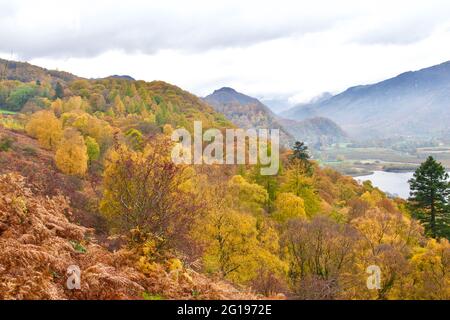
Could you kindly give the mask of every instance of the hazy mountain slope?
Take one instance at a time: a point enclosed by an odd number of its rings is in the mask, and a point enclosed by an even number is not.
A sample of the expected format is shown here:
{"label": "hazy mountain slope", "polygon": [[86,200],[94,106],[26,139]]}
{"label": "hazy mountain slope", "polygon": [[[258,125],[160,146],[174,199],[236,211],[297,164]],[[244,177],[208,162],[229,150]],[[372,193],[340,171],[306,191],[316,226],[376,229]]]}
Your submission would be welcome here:
{"label": "hazy mountain slope", "polygon": [[299,121],[284,119],[280,120],[280,122],[288,132],[294,136],[296,140],[304,141],[308,144],[331,144],[345,141],[348,137],[346,133],[334,122],[328,118],[320,117],[315,117]]}
{"label": "hazy mountain slope", "polygon": [[224,114],[239,127],[248,128],[269,128],[273,125],[279,126],[275,114],[266,106],[257,99],[238,92],[231,88],[224,87],[216,91],[203,99],[212,106],[213,106],[215,110]]}
{"label": "hazy mountain slope", "polygon": [[293,107],[293,104],[287,99],[290,97],[286,96],[288,97],[268,97],[260,98],[259,100],[265,105],[270,108],[271,111],[278,115],[279,114],[283,112],[288,110]]}
{"label": "hazy mountain slope", "polygon": [[212,106],[213,106],[216,111],[223,114],[232,122],[240,128],[257,128],[280,129],[280,137],[284,144],[293,142],[293,137],[289,133],[279,122],[276,115],[266,106],[257,99],[238,92],[231,88],[225,87],[215,91],[203,99]]}
{"label": "hazy mountain slope", "polygon": [[203,99],[214,107],[217,111],[222,113],[230,120],[238,126],[244,128],[277,128],[281,130],[282,134],[282,138],[290,142],[294,140],[305,141],[312,145],[318,142],[326,144],[336,143],[345,139],[347,135],[338,125],[329,119],[321,117],[314,118],[303,121],[290,120],[281,118],[273,113],[269,108],[257,99],[238,92],[231,88],[222,88]]}
{"label": "hazy mountain slope", "polygon": [[284,113],[283,116],[299,120],[315,116],[324,116],[333,120],[351,135],[359,138],[384,137],[402,135],[427,136],[445,134],[450,134],[449,126],[450,120],[450,61],[439,65],[413,72],[407,72],[393,78],[372,85],[358,86],[350,88],[342,93],[320,102],[298,106]]}

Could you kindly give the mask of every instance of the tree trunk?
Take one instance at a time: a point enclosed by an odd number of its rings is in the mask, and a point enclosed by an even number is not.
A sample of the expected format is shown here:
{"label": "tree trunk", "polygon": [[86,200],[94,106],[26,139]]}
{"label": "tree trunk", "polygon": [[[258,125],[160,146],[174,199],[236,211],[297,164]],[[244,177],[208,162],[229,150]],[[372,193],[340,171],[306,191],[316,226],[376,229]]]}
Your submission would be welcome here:
{"label": "tree trunk", "polygon": [[436,214],[435,199],[434,192],[432,192],[431,203],[431,212],[430,223],[430,227],[432,235],[432,237],[436,238]]}

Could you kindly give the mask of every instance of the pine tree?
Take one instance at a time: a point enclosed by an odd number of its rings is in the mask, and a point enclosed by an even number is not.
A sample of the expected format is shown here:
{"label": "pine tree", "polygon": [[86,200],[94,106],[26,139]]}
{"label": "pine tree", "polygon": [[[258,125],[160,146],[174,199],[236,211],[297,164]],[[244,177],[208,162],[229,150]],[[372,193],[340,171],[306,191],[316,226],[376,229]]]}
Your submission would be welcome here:
{"label": "pine tree", "polygon": [[295,144],[292,149],[293,150],[293,154],[291,155],[291,159],[297,159],[301,160],[306,161],[310,159],[310,156],[308,152],[308,147],[303,143],[305,142],[296,141]]}
{"label": "pine tree", "polygon": [[312,173],[312,168],[310,160],[310,155],[308,151],[308,147],[303,143],[305,142],[296,141],[293,147],[292,148],[292,153],[289,158],[290,164],[292,166],[300,167],[304,174],[311,175]]}
{"label": "pine tree", "polygon": [[449,219],[450,215],[449,203],[450,189],[449,176],[445,169],[440,163],[436,162],[434,158],[430,156],[416,171],[413,178],[409,180],[411,191],[411,195],[410,199],[416,215],[420,220],[422,220],[427,231],[432,237],[450,237]]}
{"label": "pine tree", "polygon": [[64,90],[60,82],[57,82],[55,88],[55,98],[57,98],[62,99],[64,96]]}

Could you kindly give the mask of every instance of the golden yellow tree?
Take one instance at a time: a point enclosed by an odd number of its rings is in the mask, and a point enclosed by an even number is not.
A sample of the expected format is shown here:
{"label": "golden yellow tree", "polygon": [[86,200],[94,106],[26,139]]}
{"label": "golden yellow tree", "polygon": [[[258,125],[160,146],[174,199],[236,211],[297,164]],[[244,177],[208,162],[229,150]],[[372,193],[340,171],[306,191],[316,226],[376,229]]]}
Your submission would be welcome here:
{"label": "golden yellow tree", "polygon": [[375,189],[372,189],[374,190],[364,192],[361,196],[361,200],[365,201],[368,203],[371,208],[376,207],[376,204],[382,200],[384,196],[379,190]]}
{"label": "golden yellow tree", "polygon": [[[352,273],[357,277],[352,280],[357,287],[359,294],[358,298],[387,299],[396,299],[409,295],[408,282],[408,274],[410,273],[408,260],[411,254],[411,249],[420,245],[423,235],[423,229],[416,220],[411,219],[394,209],[392,212],[383,208],[377,207],[366,211],[363,215],[356,218],[350,221],[350,225],[358,231],[360,238],[357,243],[359,248],[356,252],[355,263],[355,269]],[[364,286],[366,281],[365,270],[369,265],[374,265],[379,267],[382,275],[380,286],[380,290],[361,290]],[[352,291],[347,289],[347,293]]]}
{"label": "golden yellow tree", "polygon": [[314,182],[313,178],[306,175],[302,172],[302,170],[296,167],[292,167],[285,171],[284,177],[282,178],[283,182],[280,188],[281,192],[288,192],[294,194],[294,195],[303,199],[306,213],[310,218],[320,211],[321,207],[321,199],[317,193],[317,191],[314,186]]}
{"label": "golden yellow tree", "polygon": [[63,104],[62,100],[58,98],[59,99],[57,99],[51,103],[50,108],[56,115],[60,116],[63,112]]}
{"label": "golden yellow tree", "polygon": [[251,213],[255,214],[259,214],[263,212],[264,205],[268,199],[268,195],[267,191],[263,187],[258,184],[249,182],[243,177],[239,175],[231,177],[226,187],[227,191],[228,191],[225,197],[228,202],[228,206],[234,209]]}
{"label": "golden yellow tree", "polygon": [[413,271],[411,277],[411,283],[413,284],[411,287],[410,293],[414,293],[407,298],[418,299],[435,299],[450,300],[450,242],[446,239],[439,239],[441,240],[430,239],[425,248],[416,248],[415,252],[411,260],[412,267]]}
{"label": "golden yellow tree", "polygon": [[26,132],[31,136],[37,138],[41,146],[47,149],[55,149],[58,145],[62,137],[62,126],[61,121],[57,118],[53,112],[44,110],[45,111],[39,111],[32,115],[29,121],[26,126]]}
{"label": "golden yellow tree", "polygon": [[291,219],[298,218],[307,218],[303,199],[297,196],[292,193],[279,193],[275,201],[275,211],[272,216],[276,221],[283,223]]}
{"label": "golden yellow tree", "polygon": [[126,111],[125,106],[121,99],[119,95],[117,95],[114,99],[114,109],[113,109],[115,114],[118,115],[124,115]]}
{"label": "golden yellow tree", "polygon": [[108,147],[112,144],[113,136],[113,130],[111,126],[105,121],[97,118],[89,114],[81,112],[83,113],[67,113],[63,114],[63,118],[68,117],[67,121],[63,122],[68,126],[72,126],[76,128],[85,136],[89,136],[95,139],[98,144],[100,148],[101,153],[107,150]]}
{"label": "golden yellow tree", "polygon": [[87,152],[87,148],[85,144],[84,140],[80,133],[76,130],[72,128],[67,128],[64,132],[63,138],[56,151],[55,157],[55,161],[58,168],[64,173],[70,175],[78,176],[82,176],[86,173],[87,169],[88,156]]}
{"label": "golden yellow tree", "polygon": [[209,185],[203,193],[209,204],[209,214],[203,219],[199,220],[195,232],[195,237],[205,249],[203,259],[206,270],[211,273],[217,273],[234,282],[256,286],[266,292],[270,291],[271,286],[266,285],[271,281],[265,281],[269,278],[283,279],[287,268],[285,264],[279,257],[279,241],[277,232],[271,225],[270,221],[262,214],[265,201],[268,193],[261,186],[247,182],[242,176],[233,176],[230,181]]}
{"label": "golden yellow tree", "polygon": [[88,108],[88,103],[85,101],[84,101],[82,97],[78,96],[75,96],[70,98],[65,102],[63,104],[63,110],[64,112],[68,112],[80,110],[87,110]]}
{"label": "golden yellow tree", "polygon": [[206,271],[212,273],[218,273],[228,279],[237,283],[248,284],[257,277],[260,271],[269,270],[271,274],[279,276],[284,274],[286,266],[280,259],[278,255],[279,249],[278,236],[275,230],[269,226],[264,225],[261,221],[249,214],[226,208],[212,211],[199,226],[197,231],[198,239],[203,243],[206,248],[203,259]]}

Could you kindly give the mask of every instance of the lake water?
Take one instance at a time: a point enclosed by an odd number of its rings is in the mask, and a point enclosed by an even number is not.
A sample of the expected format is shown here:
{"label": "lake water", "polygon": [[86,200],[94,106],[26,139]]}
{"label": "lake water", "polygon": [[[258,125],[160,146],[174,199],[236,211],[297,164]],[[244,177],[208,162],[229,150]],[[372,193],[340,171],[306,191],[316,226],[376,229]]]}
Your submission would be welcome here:
{"label": "lake water", "polygon": [[409,196],[410,189],[409,188],[408,180],[413,177],[413,172],[393,172],[375,171],[373,174],[364,176],[357,177],[355,178],[358,182],[362,182],[368,180],[372,182],[373,186],[377,187],[383,191],[393,195],[396,195],[402,198],[407,199]]}

